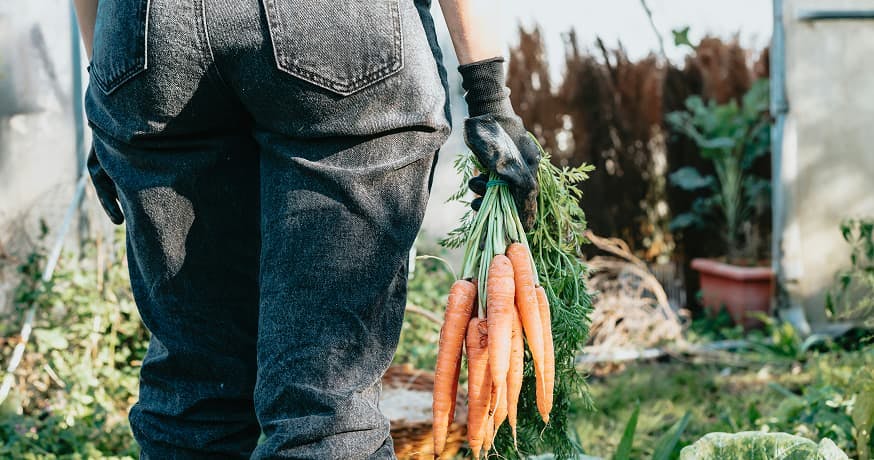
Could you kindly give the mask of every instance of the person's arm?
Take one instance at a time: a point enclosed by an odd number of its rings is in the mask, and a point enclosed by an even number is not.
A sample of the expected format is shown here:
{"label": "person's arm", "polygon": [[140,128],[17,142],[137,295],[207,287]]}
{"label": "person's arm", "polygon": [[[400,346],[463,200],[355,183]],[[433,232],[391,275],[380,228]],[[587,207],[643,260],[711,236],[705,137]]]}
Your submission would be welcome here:
{"label": "person's arm", "polygon": [[[482,166],[508,183],[524,227],[529,230],[536,220],[538,192],[537,171],[541,155],[537,144],[529,135],[520,117],[516,115],[509,98],[510,90],[506,87],[503,55],[500,37],[498,6],[501,0],[440,0],[441,7],[460,65],[458,70],[461,75],[469,116],[464,123],[464,140]],[[474,193],[481,196],[485,194],[488,182],[488,173],[470,180],[469,186]],[[477,210],[482,199],[474,199],[471,205]]]}
{"label": "person's arm", "polygon": [[90,59],[92,55],[92,49],[98,0],[75,0],[73,1],[79,26],[81,38],[82,38],[88,58]]}
{"label": "person's arm", "polygon": [[440,4],[460,65],[502,56],[502,52],[499,40],[500,30],[495,21],[498,15],[500,0],[440,0]]}
{"label": "person's arm", "polygon": [[[100,164],[94,148],[93,143],[87,159],[86,166],[91,177],[98,199],[106,213],[114,224],[119,225],[124,222],[124,215],[121,209],[115,184]],[[89,62],[92,56],[94,31],[95,27],[98,0],[73,0],[81,36]]]}

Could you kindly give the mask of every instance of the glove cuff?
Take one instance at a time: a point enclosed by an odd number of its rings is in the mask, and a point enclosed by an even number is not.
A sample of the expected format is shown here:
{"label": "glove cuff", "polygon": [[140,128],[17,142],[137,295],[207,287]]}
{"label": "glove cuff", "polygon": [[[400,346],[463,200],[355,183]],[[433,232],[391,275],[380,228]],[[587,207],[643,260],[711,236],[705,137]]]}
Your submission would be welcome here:
{"label": "glove cuff", "polygon": [[465,97],[468,107],[469,117],[477,116],[485,114],[504,115],[513,115],[514,113],[509,97],[510,91],[505,82],[504,57],[497,57],[458,66],[458,70],[462,77],[462,87],[466,92]]}

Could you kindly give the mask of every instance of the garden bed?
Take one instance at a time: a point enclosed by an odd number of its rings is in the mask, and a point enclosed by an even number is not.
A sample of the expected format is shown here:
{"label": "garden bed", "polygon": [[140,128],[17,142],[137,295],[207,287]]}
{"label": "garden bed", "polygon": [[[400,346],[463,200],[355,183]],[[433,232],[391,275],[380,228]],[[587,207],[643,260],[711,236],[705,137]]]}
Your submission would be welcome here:
{"label": "garden bed", "polygon": [[592,412],[579,411],[575,413],[575,422],[580,441],[587,454],[611,459],[620,441],[625,425],[639,402],[640,410],[631,458],[651,458],[657,439],[688,412],[692,415],[675,452],[712,431],[736,432],[749,430],[793,433],[818,441],[823,437],[829,437],[852,458],[858,458],[856,431],[851,413],[858,384],[854,377],[859,369],[874,368],[874,345],[857,351],[838,350],[811,355],[803,362],[756,353],[743,354],[743,365],[714,362],[700,363],[674,360],[631,363],[621,372],[590,379],[590,390],[597,409]]}
{"label": "garden bed", "polygon": [[[865,341],[853,339],[840,345],[820,344],[811,352],[791,330],[773,325],[768,339],[729,328],[717,319],[705,324],[697,322],[684,335],[693,345],[728,339],[744,339],[753,345],[743,352],[697,355],[670,353],[657,359],[626,362],[624,369],[588,379],[595,409],[586,409],[586,400],[579,400],[572,410],[575,431],[586,454],[612,459],[630,416],[639,402],[639,417],[629,458],[651,458],[657,440],[688,412],[689,422],[671,456],[706,433],[717,431],[767,430],[798,434],[816,441],[827,436],[853,458],[861,457],[854,408],[862,405],[862,384],[874,385],[874,344],[854,345]],[[7,458],[47,458],[79,455],[89,458],[133,458],[139,453],[125,418],[130,405],[136,400],[137,370],[148,338],[136,314],[127,281],[125,264],[110,264],[104,276],[98,277],[91,246],[82,258],[68,255],[62,259],[51,290],[43,290],[39,283],[38,256],[24,262],[20,268],[24,279],[16,293],[20,310],[35,301],[39,307],[33,340],[16,375],[16,389],[0,410],[0,457]],[[395,364],[409,364],[417,370],[433,370],[440,316],[452,275],[434,260],[422,260],[409,284],[409,305]],[[3,318],[0,350],[7,357],[18,340],[19,310]],[[427,413],[418,418],[407,420],[407,429],[419,421],[427,424]],[[418,425],[403,432],[421,438]],[[418,380],[400,379],[407,385]]]}

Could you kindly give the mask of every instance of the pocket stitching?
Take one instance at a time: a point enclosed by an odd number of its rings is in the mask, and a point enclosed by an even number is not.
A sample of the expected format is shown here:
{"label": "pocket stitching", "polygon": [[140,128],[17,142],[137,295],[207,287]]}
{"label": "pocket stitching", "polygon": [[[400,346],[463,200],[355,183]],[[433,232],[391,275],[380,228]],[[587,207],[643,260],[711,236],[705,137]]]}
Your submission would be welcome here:
{"label": "pocket stitching", "polygon": [[284,72],[320,87],[333,91],[341,95],[346,96],[373,84],[401,70],[404,64],[403,45],[403,31],[400,10],[400,2],[396,0],[392,1],[393,48],[392,53],[394,59],[372,72],[339,81],[328,78],[302,67],[297,66],[291,63],[288,55],[283,52],[277,44],[282,41],[276,38],[285,24],[280,24],[281,15],[275,14],[275,0],[264,0],[269,33],[277,67]]}
{"label": "pocket stitching", "polygon": [[138,74],[146,70],[147,64],[144,59],[137,58],[135,65],[129,70],[120,74],[120,75],[110,78],[108,82],[104,82],[98,75],[92,72],[96,85],[107,95],[113,92],[126,82]]}

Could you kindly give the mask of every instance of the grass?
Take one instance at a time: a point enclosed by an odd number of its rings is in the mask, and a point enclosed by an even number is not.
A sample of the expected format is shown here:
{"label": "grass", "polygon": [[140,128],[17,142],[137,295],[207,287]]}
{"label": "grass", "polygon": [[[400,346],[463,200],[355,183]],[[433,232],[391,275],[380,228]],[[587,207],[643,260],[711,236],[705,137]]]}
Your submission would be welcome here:
{"label": "grass", "polygon": [[[646,362],[631,365],[623,371],[604,377],[590,379],[590,389],[597,408],[591,413],[577,412],[575,425],[587,454],[609,458],[616,452],[626,424],[639,401],[640,410],[631,458],[651,458],[656,441],[688,411],[692,417],[682,436],[676,451],[710,432],[733,432],[750,430],[783,431],[801,435],[818,441],[821,435],[827,435],[852,457],[856,452],[855,433],[849,413],[852,409],[854,378],[858,369],[874,367],[874,346],[850,352],[837,351],[812,355],[803,363],[787,361],[736,367],[714,364],[696,364],[684,362]],[[750,355],[750,362],[762,361],[763,355]]]}

